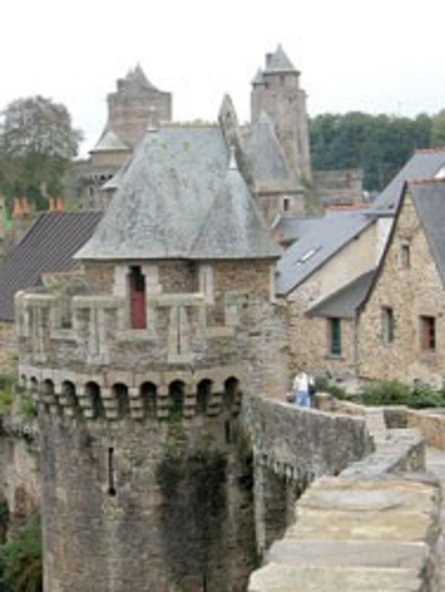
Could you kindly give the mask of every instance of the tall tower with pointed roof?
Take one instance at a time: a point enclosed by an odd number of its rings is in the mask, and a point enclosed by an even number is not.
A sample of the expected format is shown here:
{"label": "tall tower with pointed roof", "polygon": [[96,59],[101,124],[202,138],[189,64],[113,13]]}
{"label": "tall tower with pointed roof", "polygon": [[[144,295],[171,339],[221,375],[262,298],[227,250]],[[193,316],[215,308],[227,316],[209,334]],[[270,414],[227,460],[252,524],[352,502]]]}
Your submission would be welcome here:
{"label": "tall tower with pointed roof", "polygon": [[125,78],[117,80],[117,92],[110,93],[107,98],[108,108],[108,121],[107,126],[112,129],[123,142],[132,147],[141,139],[152,118],[158,121],[170,121],[172,117],[172,98],[171,93],[162,91],[157,88],[149,81],[140,65],[138,63],[134,69],[130,69]]}
{"label": "tall tower with pointed roof", "polygon": [[74,163],[72,168],[71,191],[82,202],[82,206],[91,209],[106,209],[109,202],[109,196],[107,191],[103,191],[104,185],[110,181],[128,159],[137,143],[143,136],[148,127],[158,124],[162,121],[170,121],[172,117],[172,97],[171,93],[158,90],[148,79],[139,64],[134,69],[130,69],[126,76],[118,80],[116,91],[111,93],[107,97],[108,112],[105,127],[96,144],[90,151],[90,157],[86,160],[78,161]]}
{"label": "tall tower with pointed roof", "polygon": [[286,156],[288,163],[297,179],[301,181],[311,181],[311,169],[308,128],[306,108],[306,92],[300,88],[300,73],[294,66],[280,45],[279,45],[274,53],[266,53],[266,60],[264,69],[259,69],[252,82],[251,101],[251,116],[252,124],[256,123],[263,112],[267,113],[273,123],[278,138]]}
{"label": "tall tower with pointed roof", "polygon": [[256,565],[252,465],[242,417],[243,399],[250,393],[281,397],[287,385],[287,367],[281,355],[286,346],[284,310],[274,300],[274,271],[279,252],[217,125],[166,126],[149,130],[137,148],[117,190],[94,235],[76,255],[84,270],[84,279],[69,289],[21,293],[16,298],[20,351],[19,371],[23,386],[30,390],[38,403],[42,454],[42,516],[44,536],[45,590],[61,592],[150,592],[245,591],[249,573]]}

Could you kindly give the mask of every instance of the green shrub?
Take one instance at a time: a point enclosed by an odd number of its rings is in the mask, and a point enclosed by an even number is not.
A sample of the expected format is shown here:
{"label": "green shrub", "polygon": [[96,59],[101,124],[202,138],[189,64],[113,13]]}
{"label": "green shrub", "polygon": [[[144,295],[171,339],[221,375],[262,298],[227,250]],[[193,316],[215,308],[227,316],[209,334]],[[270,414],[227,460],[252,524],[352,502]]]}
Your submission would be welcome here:
{"label": "green shrub", "polygon": [[324,392],[330,394],[338,399],[347,399],[347,393],[342,387],[335,383],[331,381],[327,375],[317,375],[314,380],[315,386],[317,392]]}
{"label": "green shrub", "polygon": [[0,590],[7,592],[43,592],[42,550],[40,520],[39,514],[35,513],[30,518],[26,524],[18,531],[17,536],[0,547]]}
{"label": "green shrub", "polygon": [[426,384],[420,384],[415,387],[411,393],[409,406],[414,408],[445,407],[445,393],[441,390],[437,390]]}
{"label": "green shrub", "polygon": [[27,420],[33,420],[37,415],[37,408],[35,403],[32,397],[29,393],[22,393],[20,396],[19,406],[20,412],[23,418]]}
{"label": "green shrub", "polygon": [[11,409],[14,398],[16,384],[16,380],[14,376],[8,374],[4,374],[0,373],[0,415],[6,415]]}
{"label": "green shrub", "polygon": [[360,393],[360,399],[363,404],[373,406],[405,405],[412,408],[445,407],[445,397],[444,392],[436,389],[426,384],[418,384],[414,388],[395,380],[389,381],[379,381],[366,386]]}
{"label": "green shrub", "polygon": [[360,394],[360,398],[363,404],[368,405],[382,406],[387,405],[407,405],[410,397],[410,387],[396,380],[391,380],[387,381],[381,381],[369,384],[364,387]]}

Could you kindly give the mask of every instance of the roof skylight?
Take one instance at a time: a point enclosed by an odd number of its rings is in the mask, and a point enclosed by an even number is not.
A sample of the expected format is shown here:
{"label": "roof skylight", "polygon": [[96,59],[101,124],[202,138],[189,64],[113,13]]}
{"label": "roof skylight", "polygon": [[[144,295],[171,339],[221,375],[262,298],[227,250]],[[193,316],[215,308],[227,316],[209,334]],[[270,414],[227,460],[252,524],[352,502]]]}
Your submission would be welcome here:
{"label": "roof skylight", "polygon": [[303,254],[296,262],[299,265],[306,263],[309,260],[323,247],[319,246],[310,249]]}

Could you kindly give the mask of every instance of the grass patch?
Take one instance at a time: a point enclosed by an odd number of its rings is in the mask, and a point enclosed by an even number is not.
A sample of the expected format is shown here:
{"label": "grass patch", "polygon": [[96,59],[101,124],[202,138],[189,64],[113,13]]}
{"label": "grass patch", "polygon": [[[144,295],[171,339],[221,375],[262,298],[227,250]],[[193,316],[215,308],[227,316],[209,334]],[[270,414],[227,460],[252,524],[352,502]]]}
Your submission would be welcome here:
{"label": "grass patch", "polygon": [[0,373],[0,416],[7,415],[10,411],[14,400],[16,385],[16,380],[14,376],[8,374],[4,374]]}

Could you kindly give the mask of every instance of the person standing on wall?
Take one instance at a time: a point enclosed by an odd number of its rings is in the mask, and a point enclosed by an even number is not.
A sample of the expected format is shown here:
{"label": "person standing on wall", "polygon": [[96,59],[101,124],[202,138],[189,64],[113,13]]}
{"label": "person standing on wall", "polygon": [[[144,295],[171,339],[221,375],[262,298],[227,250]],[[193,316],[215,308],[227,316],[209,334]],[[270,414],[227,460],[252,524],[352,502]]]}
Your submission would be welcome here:
{"label": "person standing on wall", "polygon": [[295,376],[293,384],[294,400],[296,406],[300,407],[304,407],[308,408],[311,407],[311,397],[310,393],[313,391],[314,383],[313,377],[306,372],[304,368]]}

